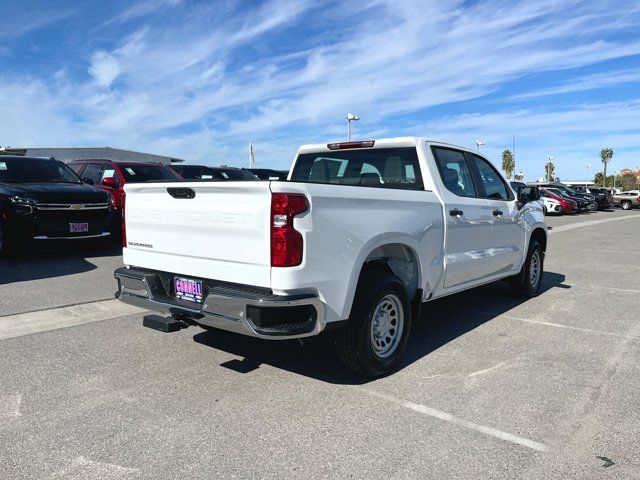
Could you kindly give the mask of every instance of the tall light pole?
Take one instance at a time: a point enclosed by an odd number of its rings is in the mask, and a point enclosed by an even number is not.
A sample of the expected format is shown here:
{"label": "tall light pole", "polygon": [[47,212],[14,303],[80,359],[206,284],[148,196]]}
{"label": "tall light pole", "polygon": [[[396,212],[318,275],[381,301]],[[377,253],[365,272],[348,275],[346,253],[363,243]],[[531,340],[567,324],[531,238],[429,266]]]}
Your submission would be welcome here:
{"label": "tall light pole", "polygon": [[553,156],[548,156],[548,162],[546,166],[547,181],[550,182],[553,180],[550,177],[549,166],[550,162],[556,158]]}
{"label": "tall light pole", "polygon": [[486,145],[484,144],[486,143],[480,140],[476,140],[476,143],[475,141],[477,148],[477,150],[480,151],[480,146]]}
{"label": "tall light pole", "polygon": [[590,166],[591,168],[591,164],[586,164],[587,174],[585,178],[585,188],[586,186],[587,181],[589,174],[588,175],[589,170]]}
{"label": "tall light pole", "polygon": [[616,178],[618,172],[615,169],[614,171],[613,187],[614,191],[615,190],[615,186]]}
{"label": "tall light pole", "polygon": [[350,141],[351,139],[351,121],[359,121],[360,117],[357,115],[350,113],[348,113],[346,119],[347,117],[348,127],[348,135],[347,140]]}

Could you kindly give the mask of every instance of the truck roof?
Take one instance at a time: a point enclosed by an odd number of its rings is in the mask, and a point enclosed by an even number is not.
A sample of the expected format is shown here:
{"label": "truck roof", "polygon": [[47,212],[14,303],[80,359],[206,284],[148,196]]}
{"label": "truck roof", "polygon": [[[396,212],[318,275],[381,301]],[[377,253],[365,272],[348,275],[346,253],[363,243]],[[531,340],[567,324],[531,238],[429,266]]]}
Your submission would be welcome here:
{"label": "truck roof", "polygon": [[[413,137],[401,137],[361,140],[355,140],[352,142],[367,141],[375,141],[373,147],[364,147],[373,149],[384,148],[414,147],[423,141],[436,143],[449,146],[468,151],[473,151],[469,148],[460,146],[424,137],[415,136]],[[331,145],[347,142],[331,142],[333,143],[317,144],[306,144],[299,147],[298,153],[326,152],[335,151],[335,149],[328,148]]]}

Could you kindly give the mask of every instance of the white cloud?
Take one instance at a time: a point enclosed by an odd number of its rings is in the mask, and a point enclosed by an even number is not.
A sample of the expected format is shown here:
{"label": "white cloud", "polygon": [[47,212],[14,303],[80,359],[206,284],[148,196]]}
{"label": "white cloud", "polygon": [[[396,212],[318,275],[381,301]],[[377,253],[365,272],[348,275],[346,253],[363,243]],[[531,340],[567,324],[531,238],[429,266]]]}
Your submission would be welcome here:
{"label": "white cloud", "polygon": [[159,10],[170,7],[174,7],[182,3],[185,0],[137,0],[139,1],[134,1],[130,7],[108,20],[104,25],[108,25],[114,23],[123,23],[138,18],[147,16]]}
{"label": "white cloud", "polygon": [[101,51],[96,51],[91,58],[91,63],[89,68],[89,72],[99,86],[104,87],[109,87],[114,80],[118,77],[121,72],[120,64],[117,58],[109,52]]}
{"label": "white cloud", "polygon": [[521,94],[511,96],[510,99],[515,100],[522,100],[545,96],[563,94],[598,89],[615,85],[630,83],[634,83],[640,81],[640,68],[635,69],[629,69],[608,71],[604,73],[583,76],[566,83],[551,87],[535,90]]}

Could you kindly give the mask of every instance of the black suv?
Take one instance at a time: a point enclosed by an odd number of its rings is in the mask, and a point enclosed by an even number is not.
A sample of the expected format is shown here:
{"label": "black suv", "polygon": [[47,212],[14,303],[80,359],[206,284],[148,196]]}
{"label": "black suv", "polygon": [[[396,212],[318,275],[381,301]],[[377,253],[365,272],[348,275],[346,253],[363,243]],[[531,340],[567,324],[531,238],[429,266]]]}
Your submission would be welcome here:
{"label": "black suv", "polygon": [[608,208],[612,208],[614,205],[613,195],[610,194],[608,190],[604,188],[588,187],[588,192],[594,195],[599,210],[604,210]]}
{"label": "black suv", "polygon": [[75,241],[90,239],[97,239],[103,242],[106,248],[110,239],[110,222],[112,207],[111,194],[85,183],[64,163],[54,159],[24,157],[20,156],[0,156],[0,254],[5,256],[34,243],[52,240]]}

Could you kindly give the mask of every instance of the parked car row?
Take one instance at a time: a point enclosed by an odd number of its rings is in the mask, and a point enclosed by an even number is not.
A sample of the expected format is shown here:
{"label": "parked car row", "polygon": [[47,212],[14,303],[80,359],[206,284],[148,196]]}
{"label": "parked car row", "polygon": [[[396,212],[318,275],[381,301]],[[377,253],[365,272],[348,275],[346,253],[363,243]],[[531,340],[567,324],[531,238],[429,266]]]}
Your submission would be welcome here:
{"label": "parked car row", "polygon": [[614,196],[607,190],[603,188],[592,187],[584,188],[570,187],[559,182],[537,182],[529,185],[534,185],[541,189],[541,198],[545,205],[545,210],[546,214],[554,214],[558,215],[579,213],[583,212],[608,209],[614,206]]}
{"label": "parked car row", "polygon": [[107,248],[114,237],[124,237],[125,185],[147,182],[204,181],[239,181],[286,180],[288,172],[270,169],[243,169],[231,167],[214,167],[199,165],[175,165],[167,166],[162,164],[91,159],[72,161],[66,164],[53,158],[41,158],[3,155],[0,159],[0,255],[5,256],[30,249],[34,242],[50,241],[93,241]]}

